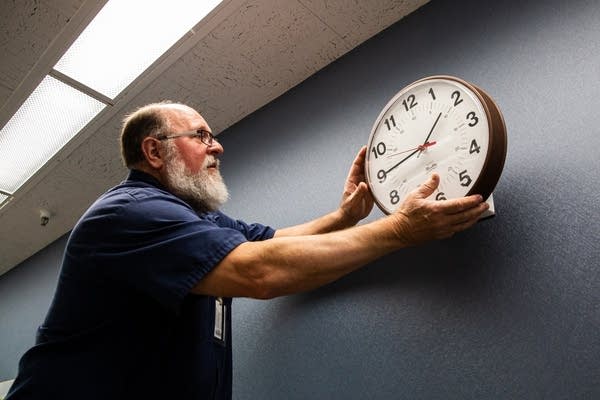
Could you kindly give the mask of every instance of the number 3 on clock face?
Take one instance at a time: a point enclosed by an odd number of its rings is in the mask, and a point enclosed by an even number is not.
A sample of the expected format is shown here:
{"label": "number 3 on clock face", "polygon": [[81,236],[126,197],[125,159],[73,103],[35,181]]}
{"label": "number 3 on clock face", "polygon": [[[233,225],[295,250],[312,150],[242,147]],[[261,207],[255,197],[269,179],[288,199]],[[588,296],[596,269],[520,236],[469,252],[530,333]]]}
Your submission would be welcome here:
{"label": "number 3 on clock face", "polygon": [[440,186],[429,198],[437,200],[456,198],[471,194],[480,194],[487,198],[492,192],[502,172],[506,153],[506,130],[503,118],[496,104],[483,90],[458,78],[447,76],[433,76],[412,83],[396,94],[383,109],[375,122],[369,139],[366,166],[366,177],[377,204],[386,213],[392,213],[410,192],[421,184],[434,172],[440,175]]}

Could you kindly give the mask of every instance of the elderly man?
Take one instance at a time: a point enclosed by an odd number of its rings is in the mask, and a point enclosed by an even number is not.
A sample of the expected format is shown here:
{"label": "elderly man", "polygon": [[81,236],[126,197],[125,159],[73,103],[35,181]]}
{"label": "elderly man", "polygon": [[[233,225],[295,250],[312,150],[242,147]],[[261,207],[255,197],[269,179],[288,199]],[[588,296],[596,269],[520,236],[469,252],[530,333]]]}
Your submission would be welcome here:
{"label": "elderly man", "polygon": [[122,157],[131,172],[126,180],[100,197],[84,214],[73,230],[68,241],[55,297],[45,320],[39,329],[35,346],[22,356],[18,376],[7,399],[230,399],[232,382],[231,349],[231,297],[249,297],[263,299],[310,290],[330,282],[390,252],[429,240],[448,237],[473,225],[487,206],[478,195],[453,200],[431,201],[426,199],[437,187],[439,178],[435,175],[413,192],[394,214],[360,226],[353,226],[372,211],[373,200],[364,179],[365,147],[360,150],[349,172],[339,208],[334,212],[298,226],[275,230],[267,226],[235,220],[218,211],[229,195],[219,172],[219,157],[223,149],[200,114],[184,104],[157,103],[140,108],[126,118],[121,135]]}

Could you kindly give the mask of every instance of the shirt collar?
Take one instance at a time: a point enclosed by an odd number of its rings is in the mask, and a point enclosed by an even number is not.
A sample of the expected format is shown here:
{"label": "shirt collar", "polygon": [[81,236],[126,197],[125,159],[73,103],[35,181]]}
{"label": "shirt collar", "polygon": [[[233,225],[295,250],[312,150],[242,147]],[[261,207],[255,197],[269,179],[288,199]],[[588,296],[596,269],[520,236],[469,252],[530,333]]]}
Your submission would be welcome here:
{"label": "shirt collar", "polygon": [[[154,186],[162,190],[166,191],[170,193],[174,196],[170,191],[153,176],[145,172],[135,169],[131,169],[126,180],[122,183],[126,183],[130,181],[139,182],[143,182]],[[212,215],[216,218],[223,214],[219,211],[214,212],[198,212],[199,216],[205,215],[206,216],[210,216]]]}
{"label": "shirt collar", "polygon": [[126,180],[129,181],[141,181],[157,187],[166,191],[168,191],[167,188],[154,177],[148,173],[135,169],[131,169]]}

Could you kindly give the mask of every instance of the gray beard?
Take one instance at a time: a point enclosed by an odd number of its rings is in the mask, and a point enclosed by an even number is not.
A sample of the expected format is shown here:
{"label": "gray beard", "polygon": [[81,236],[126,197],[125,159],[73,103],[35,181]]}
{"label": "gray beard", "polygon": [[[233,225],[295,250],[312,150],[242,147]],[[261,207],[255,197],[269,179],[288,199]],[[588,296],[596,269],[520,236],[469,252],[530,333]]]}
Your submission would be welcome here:
{"label": "gray beard", "polygon": [[[205,212],[216,211],[228,200],[229,196],[227,188],[218,170],[211,174],[206,168],[209,164],[215,161],[213,156],[207,155],[205,159],[202,167],[197,174],[192,174],[186,166],[175,149],[171,145],[168,150],[166,163],[167,181],[167,188],[175,195],[188,203],[198,212]],[[216,160],[218,165],[219,160]]]}

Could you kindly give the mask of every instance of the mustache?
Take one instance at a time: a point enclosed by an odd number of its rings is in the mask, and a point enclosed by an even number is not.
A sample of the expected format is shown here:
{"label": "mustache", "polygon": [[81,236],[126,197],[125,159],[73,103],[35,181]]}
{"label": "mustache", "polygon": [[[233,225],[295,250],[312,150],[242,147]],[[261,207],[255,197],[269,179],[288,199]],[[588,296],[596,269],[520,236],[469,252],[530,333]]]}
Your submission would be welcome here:
{"label": "mustache", "polygon": [[210,155],[207,155],[203,163],[203,167],[206,168],[214,167],[215,168],[219,169],[220,165],[220,160],[214,156]]}

